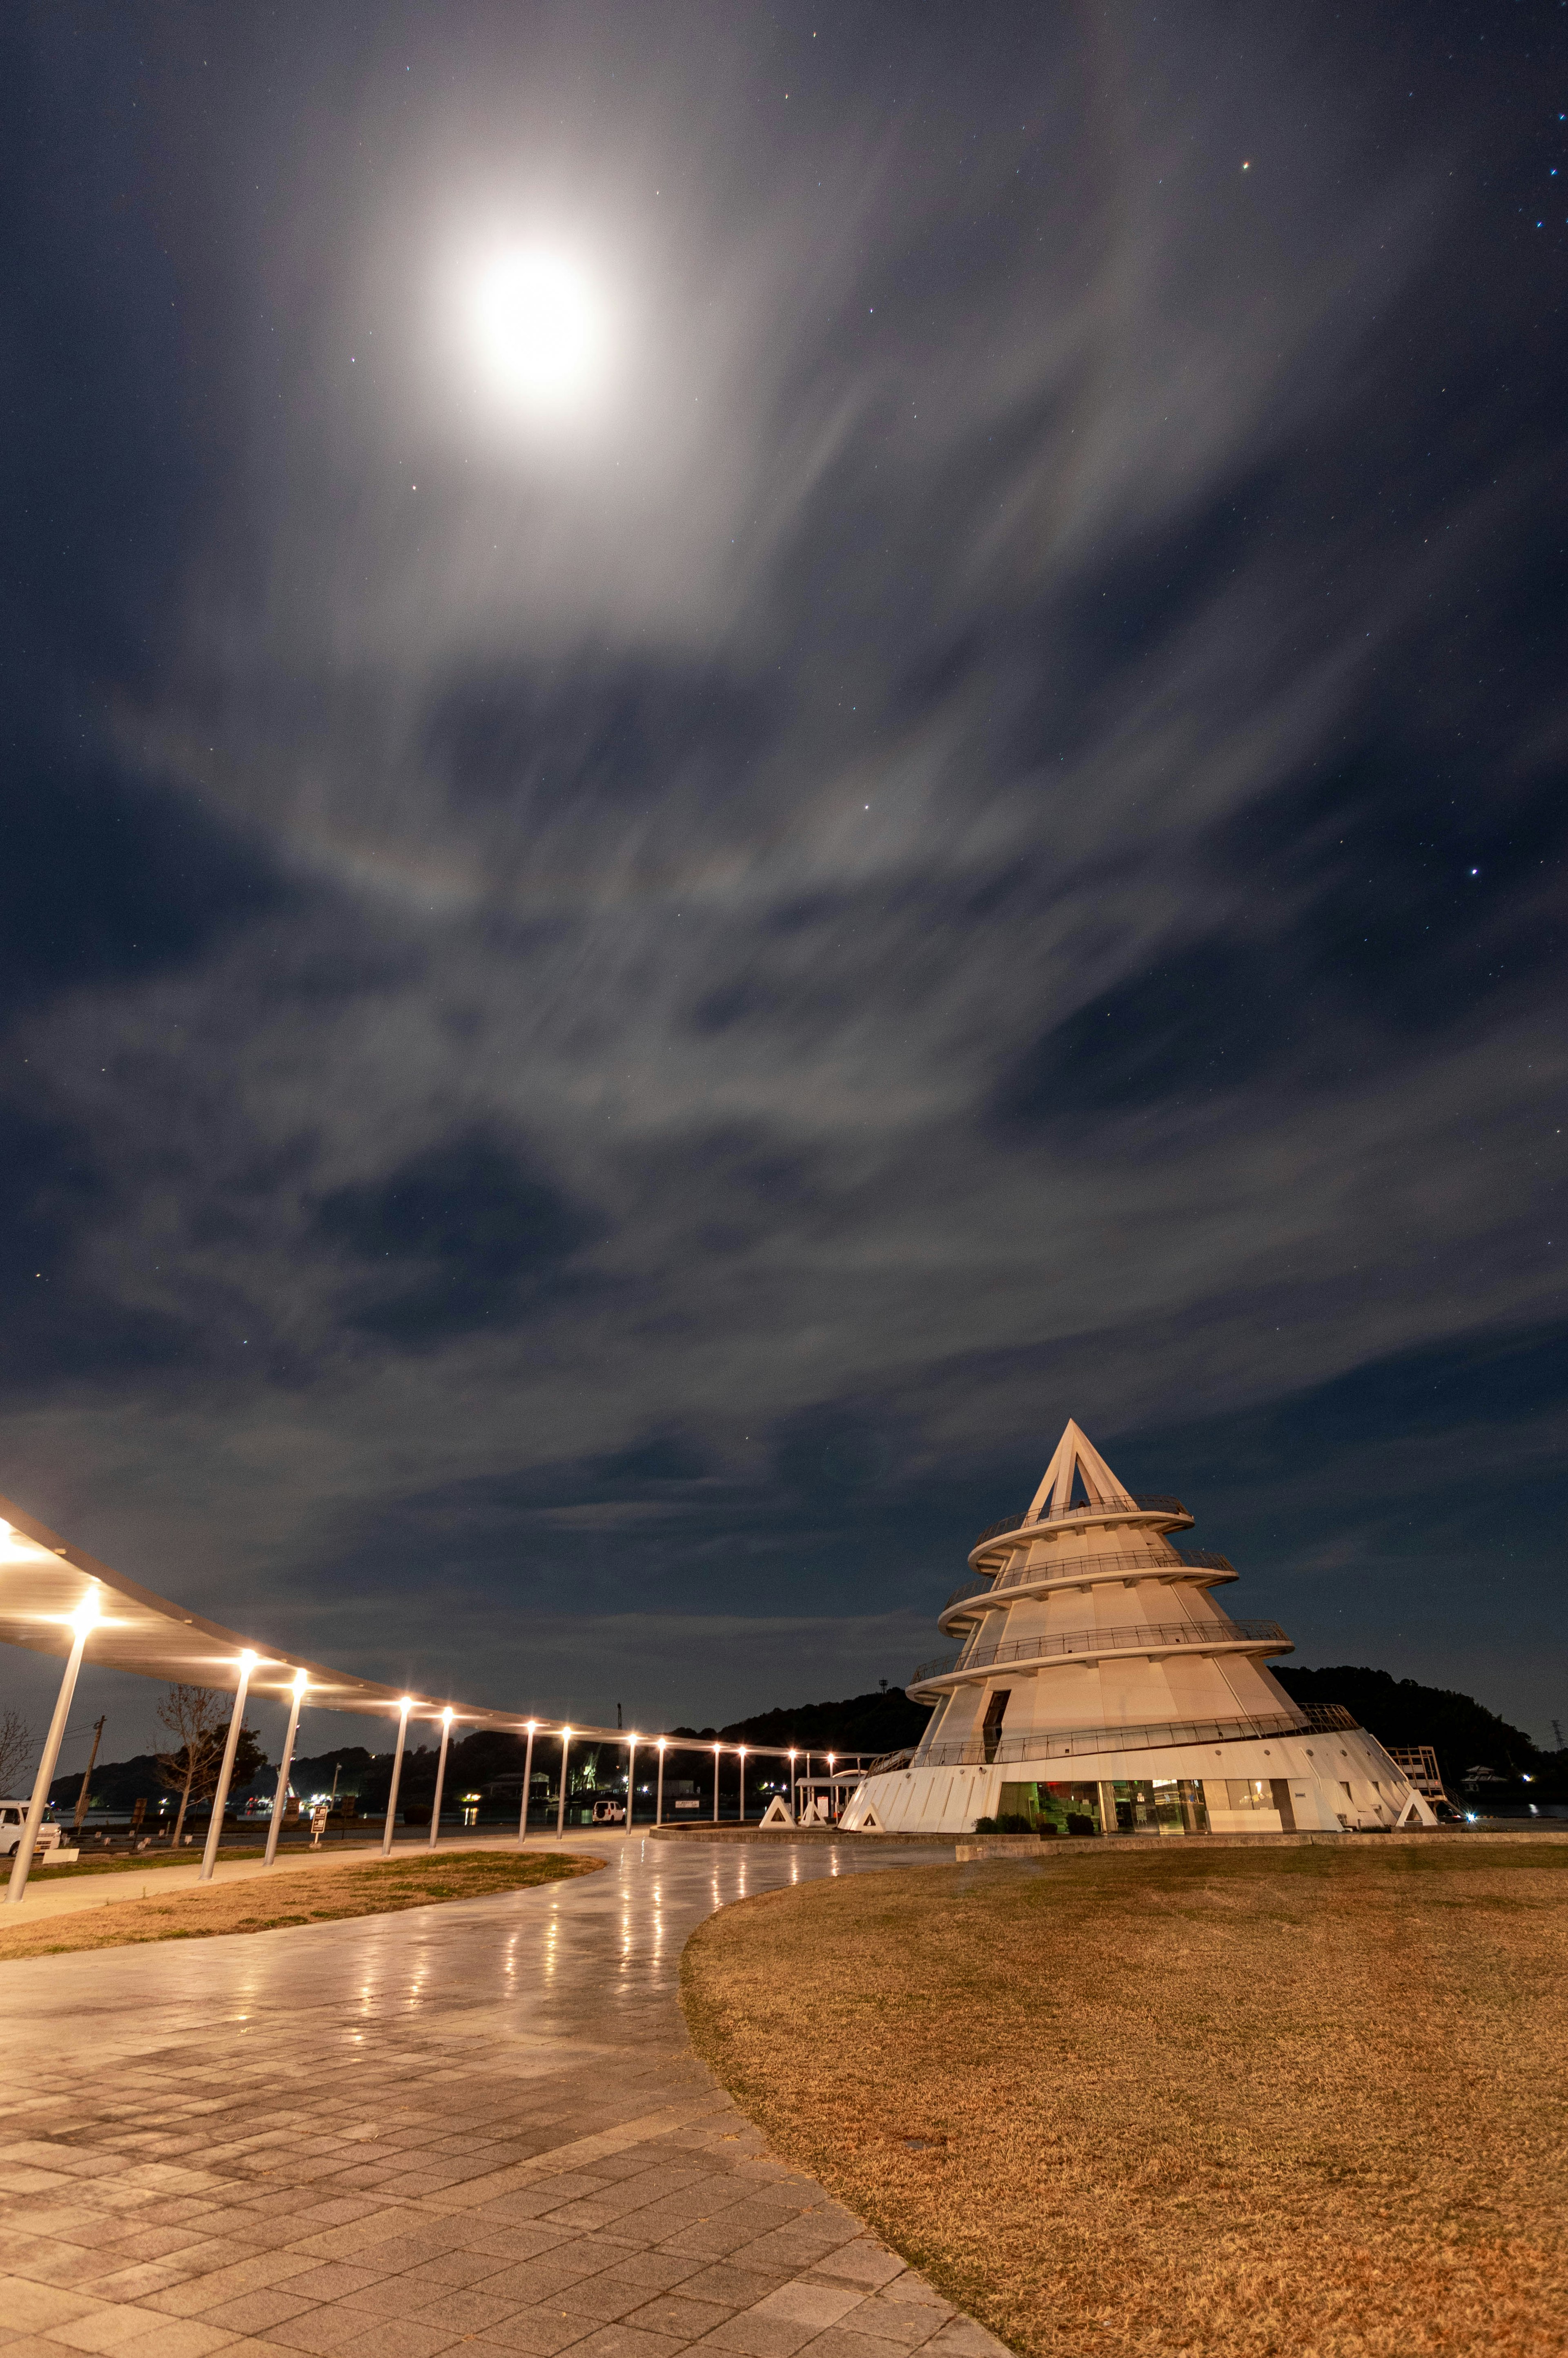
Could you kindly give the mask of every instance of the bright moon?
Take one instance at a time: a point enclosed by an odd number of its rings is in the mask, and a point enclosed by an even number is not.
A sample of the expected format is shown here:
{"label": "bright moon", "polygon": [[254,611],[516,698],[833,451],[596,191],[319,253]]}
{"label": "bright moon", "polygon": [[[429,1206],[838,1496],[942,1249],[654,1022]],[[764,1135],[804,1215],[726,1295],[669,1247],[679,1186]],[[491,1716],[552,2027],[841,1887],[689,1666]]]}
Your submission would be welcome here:
{"label": "bright moon", "polygon": [[537,249],[514,251],[499,255],[477,273],[472,287],[471,317],[479,349],[494,390],[530,411],[557,415],[582,406],[602,378],[608,339],[601,304],[589,277],[566,257]]}

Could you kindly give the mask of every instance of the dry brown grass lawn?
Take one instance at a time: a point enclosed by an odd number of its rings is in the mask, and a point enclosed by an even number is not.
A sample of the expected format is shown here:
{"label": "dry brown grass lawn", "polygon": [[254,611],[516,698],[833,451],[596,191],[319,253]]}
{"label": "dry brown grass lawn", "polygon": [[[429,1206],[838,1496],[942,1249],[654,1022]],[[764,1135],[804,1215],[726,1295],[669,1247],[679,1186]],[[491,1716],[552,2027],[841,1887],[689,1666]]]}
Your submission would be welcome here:
{"label": "dry brown grass lawn", "polygon": [[1536,2358],[1568,2348],[1564,2137],[1568,2123],[1568,1844],[1520,1851],[1181,1853],[914,1869],[789,1888],[721,1910],[687,1944],[683,1967],[687,2015],[697,2050],[782,2152],[818,2178],[954,2299],[1032,2358],[1413,2358],[1427,2352]]}
{"label": "dry brown grass lawn", "polygon": [[445,1901],[468,1899],[594,1872],[601,1861],[551,1853],[478,1852],[320,1868],[290,1875],[286,1871],[225,1885],[96,1907],[0,1928],[0,1961],[175,1939],[201,1938],[395,1911]]}

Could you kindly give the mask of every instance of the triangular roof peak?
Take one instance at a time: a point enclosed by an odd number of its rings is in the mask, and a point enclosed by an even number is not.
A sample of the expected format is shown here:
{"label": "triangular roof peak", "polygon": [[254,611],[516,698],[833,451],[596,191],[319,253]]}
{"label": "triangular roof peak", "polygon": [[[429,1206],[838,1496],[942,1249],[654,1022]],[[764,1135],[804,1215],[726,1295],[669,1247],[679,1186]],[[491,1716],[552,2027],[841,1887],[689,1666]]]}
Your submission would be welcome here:
{"label": "triangular roof peak", "polygon": [[1060,1514],[1072,1504],[1076,1477],[1082,1477],[1085,1496],[1092,1506],[1130,1504],[1130,1495],[1075,1421],[1069,1419],[1025,1518],[1031,1520],[1046,1514]]}

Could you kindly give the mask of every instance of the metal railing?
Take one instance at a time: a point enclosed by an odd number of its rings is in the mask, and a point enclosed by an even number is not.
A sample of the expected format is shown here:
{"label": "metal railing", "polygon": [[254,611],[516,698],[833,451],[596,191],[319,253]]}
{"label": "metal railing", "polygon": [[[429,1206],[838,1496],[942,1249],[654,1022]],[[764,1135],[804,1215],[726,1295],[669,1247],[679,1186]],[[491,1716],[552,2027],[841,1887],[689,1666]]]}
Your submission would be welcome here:
{"label": "metal railing", "polygon": [[1234,1620],[1217,1616],[1214,1622],[1143,1625],[1071,1631],[962,1650],[955,1657],[937,1658],[918,1667],[908,1684],[913,1687],[933,1678],[981,1670],[994,1665],[1150,1649],[1161,1651],[1171,1646],[1214,1646],[1241,1641],[1291,1642],[1280,1624],[1262,1620]]}
{"label": "metal railing", "polygon": [[1219,1744],[1311,1733],[1314,1723],[1303,1716],[1280,1715],[1184,1723],[1162,1723],[1011,1736],[988,1739],[979,1732],[970,1737],[917,1749],[912,1765],[918,1768],[1001,1765],[1036,1759],[1051,1759],[1204,1744]]}
{"label": "metal railing", "polygon": [[999,1520],[982,1531],[973,1545],[978,1547],[995,1538],[1026,1528],[1064,1521],[1086,1515],[1113,1515],[1150,1512],[1193,1520],[1182,1501],[1165,1494],[1137,1496],[1123,1495],[1100,1502],[1082,1502],[1058,1509],[1050,1509],[1032,1517],[1025,1511]]}
{"label": "metal railing", "polygon": [[1263,1736],[1354,1730],[1360,1725],[1345,1707],[1314,1704],[1300,1706],[1301,1717],[1281,1715],[1221,1722],[1148,1724],[1137,1727],[1073,1731],[1058,1736],[1004,1736],[989,1740],[979,1735],[967,1742],[904,1748],[876,1758],[865,1774],[869,1777],[910,1768],[1010,1763],[1022,1758],[1062,1758],[1100,1750],[1138,1750],[1181,1743],[1237,1741]]}
{"label": "metal railing", "polygon": [[1360,1724],[1347,1708],[1330,1704],[1307,1703],[1297,1707],[1305,1712],[1309,1732],[1332,1732],[1359,1729]]}
{"label": "metal railing", "polygon": [[1072,1562],[1016,1567],[998,1576],[976,1573],[953,1591],[940,1610],[944,1614],[964,1600],[988,1593],[996,1594],[1044,1581],[1093,1575],[1105,1572],[1140,1571],[1154,1577],[1186,1568],[1234,1573],[1236,1568],[1225,1555],[1206,1551],[1184,1552],[1173,1548],[1167,1557],[1153,1557],[1142,1552],[1119,1552],[1086,1556],[1080,1564]]}

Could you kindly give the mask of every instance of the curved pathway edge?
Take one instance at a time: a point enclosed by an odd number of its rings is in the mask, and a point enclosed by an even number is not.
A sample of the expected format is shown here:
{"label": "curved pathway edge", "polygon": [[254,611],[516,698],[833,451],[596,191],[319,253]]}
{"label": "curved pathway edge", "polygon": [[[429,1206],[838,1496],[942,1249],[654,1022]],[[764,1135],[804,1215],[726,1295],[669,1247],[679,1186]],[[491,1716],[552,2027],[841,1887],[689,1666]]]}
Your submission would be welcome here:
{"label": "curved pathway edge", "polygon": [[70,2350],[181,2358],[224,2351],[428,2358],[447,2350],[579,2358],[889,2358],[923,2349],[951,2358],[1002,2358],[1002,2344],[945,2300],[815,2181],[779,2161],[690,2050],[678,2004],[678,1959],[687,1933],[714,1908],[781,1883],[915,1864],[920,1853],[654,1844],[641,1838],[619,1844],[605,1874],[460,1904],[265,1933],[27,1961],[5,1967],[12,2062],[0,2104],[0,2199],[5,2219],[0,2307],[5,2358]]}

